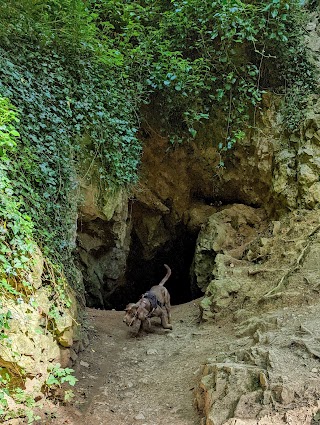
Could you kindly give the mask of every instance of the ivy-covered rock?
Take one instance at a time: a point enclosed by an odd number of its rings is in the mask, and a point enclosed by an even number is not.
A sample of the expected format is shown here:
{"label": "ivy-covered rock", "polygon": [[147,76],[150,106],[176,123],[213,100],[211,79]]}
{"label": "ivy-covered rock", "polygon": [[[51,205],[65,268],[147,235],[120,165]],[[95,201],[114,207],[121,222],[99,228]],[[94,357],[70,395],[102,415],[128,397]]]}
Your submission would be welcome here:
{"label": "ivy-covered rock", "polygon": [[0,349],[0,364],[7,369],[14,375],[19,371],[24,376],[30,376],[41,375],[43,383],[48,374],[48,364],[52,362],[58,362],[60,353],[57,342],[52,334],[46,330],[46,324],[39,310],[22,301],[18,304],[8,300],[5,309],[3,306],[2,312],[10,311],[10,329],[7,334],[7,338],[3,340]]}

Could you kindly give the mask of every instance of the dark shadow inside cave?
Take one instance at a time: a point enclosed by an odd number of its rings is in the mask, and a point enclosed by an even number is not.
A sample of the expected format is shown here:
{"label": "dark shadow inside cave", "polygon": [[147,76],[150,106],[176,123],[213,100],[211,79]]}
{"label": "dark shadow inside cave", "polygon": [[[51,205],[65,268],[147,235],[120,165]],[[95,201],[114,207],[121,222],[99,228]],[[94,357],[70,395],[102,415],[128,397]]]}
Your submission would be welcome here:
{"label": "dark shadow inside cave", "polygon": [[165,285],[171,296],[172,305],[185,303],[201,296],[203,292],[193,283],[192,268],[197,236],[197,231],[190,232],[185,225],[181,223],[171,227],[170,219],[162,222],[165,229],[170,229],[170,238],[157,246],[150,250],[150,244],[146,249],[139,238],[137,229],[145,211],[141,205],[135,205],[135,217],[133,214],[133,224],[130,235],[130,246],[127,251],[118,243],[117,234],[114,230],[117,226],[117,222],[103,220],[99,218],[89,221],[79,220],[78,227],[77,250],[79,267],[82,273],[85,290],[86,303],[88,307],[95,308],[123,310],[129,302],[137,302],[143,294],[153,286],[159,283],[166,274],[165,263],[171,268],[172,273]]}
{"label": "dark shadow inside cave", "polygon": [[151,286],[158,284],[167,272],[163,264],[167,264],[171,268],[172,273],[165,285],[169,292],[171,297],[171,304],[174,305],[185,303],[199,297],[203,294],[199,288],[192,284],[191,272],[197,235],[186,232],[185,227],[181,225],[178,229],[175,229],[175,238],[169,241],[150,259],[144,259],[142,254],[143,248],[134,230],[132,231],[131,247],[127,262],[126,277],[126,284],[117,288],[108,298],[109,303],[116,309],[124,309],[127,303],[138,301],[142,294],[151,288]]}

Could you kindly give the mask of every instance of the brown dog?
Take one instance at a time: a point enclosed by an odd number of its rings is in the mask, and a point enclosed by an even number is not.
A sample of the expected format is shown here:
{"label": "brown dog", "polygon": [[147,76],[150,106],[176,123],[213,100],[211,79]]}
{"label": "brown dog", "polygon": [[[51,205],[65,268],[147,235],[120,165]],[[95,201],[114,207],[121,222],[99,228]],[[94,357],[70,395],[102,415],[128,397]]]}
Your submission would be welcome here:
{"label": "brown dog", "polygon": [[165,283],[169,278],[171,274],[171,268],[165,264],[164,265],[167,270],[166,276],[161,281],[158,285],[153,286],[149,291],[145,293],[137,303],[129,303],[125,309],[126,313],[123,320],[129,327],[134,326],[134,327],[139,326],[138,331],[142,328],[144,322],[146,321],[150,324],[150,317],[160,317],[162,326],[165,329],[172,329],[171,320],[171,315],[170,311],[171,307],[170,302],[170,295],[168,291],[164,286]]}

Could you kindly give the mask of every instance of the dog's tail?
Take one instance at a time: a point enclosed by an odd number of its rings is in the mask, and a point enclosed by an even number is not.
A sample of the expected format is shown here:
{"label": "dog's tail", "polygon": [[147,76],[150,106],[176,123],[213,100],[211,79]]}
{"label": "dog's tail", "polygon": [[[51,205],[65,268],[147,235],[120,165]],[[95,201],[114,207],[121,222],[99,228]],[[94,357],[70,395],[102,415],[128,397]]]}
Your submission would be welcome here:
{"label": "dog's tail", "polygon": [[161,281],[159,284],[159,285],[163,286],[169,278],[171,275],[171,270],[169,266],[165,264],[164,265],[167,270],[167,272],[165,276]]}

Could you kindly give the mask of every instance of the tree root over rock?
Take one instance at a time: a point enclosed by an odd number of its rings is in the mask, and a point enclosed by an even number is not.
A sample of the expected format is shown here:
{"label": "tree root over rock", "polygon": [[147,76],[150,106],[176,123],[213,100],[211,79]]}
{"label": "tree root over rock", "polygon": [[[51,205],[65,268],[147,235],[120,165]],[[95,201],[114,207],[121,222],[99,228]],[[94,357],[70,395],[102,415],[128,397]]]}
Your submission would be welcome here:
{"label": "tree root over rock", "polygon": [[280,296],[283,294],[282,290],[286,287],[288,283],[289,277],[299,269],[303,263],[306,256],[309,252],[313,241],[311,240],[307,241],[309,239],[313,237],[320,229],[320,225],[319,225],[307,235],[306,242],[306,244],[297,258],[286,272],[281,278],[276,286],[266,293],[263,297],[263,299],[273,298],[276,296]]}

